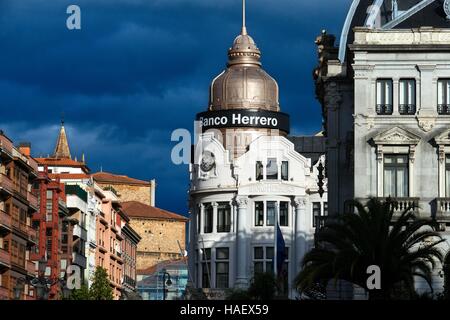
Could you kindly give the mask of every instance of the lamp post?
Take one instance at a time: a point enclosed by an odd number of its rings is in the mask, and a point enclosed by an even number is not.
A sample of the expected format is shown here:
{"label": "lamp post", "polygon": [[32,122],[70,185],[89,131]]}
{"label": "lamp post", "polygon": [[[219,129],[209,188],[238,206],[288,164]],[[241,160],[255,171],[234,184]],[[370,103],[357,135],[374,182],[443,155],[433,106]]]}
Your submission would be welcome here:
{"label": "lamp post", "polygon": [[[167,269],[162,269],[163,277],[163,300],[166,300],[166,281],[167,281],[167,286],[171,286],[172,284],[171,278],[170,274],[165,270]],[[166,280],[166,276],[167,276],[167,280]]]}
{"label": "lamp post", "polygon": [[64,298],[68,298],[70,294],[70,290],[67,286],[67,282],[64,277],[63,279],[51,279],[50,277],[46,277],[45,273],[47,265],[47,261],[43,259],[38,261],[38,276],[30,280],[26,280],[25,278],[19,278],[14,289],[14,298],[19,301],[24,291],[25,284],[28,283],[36,289],[36,295],[38,300],[48,300],[50,292],[52,286],[58,283],[62,286],[62,292]]}

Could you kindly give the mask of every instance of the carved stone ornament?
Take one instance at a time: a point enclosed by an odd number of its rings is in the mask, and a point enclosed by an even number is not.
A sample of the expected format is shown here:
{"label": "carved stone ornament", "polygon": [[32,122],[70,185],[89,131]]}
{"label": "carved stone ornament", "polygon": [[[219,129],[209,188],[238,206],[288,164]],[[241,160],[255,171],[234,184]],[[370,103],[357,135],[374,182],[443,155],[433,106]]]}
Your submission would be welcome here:
{"label": "carved stone ornament", "polygon": [[425,132],[427,132],[431,131],[434,127],[436,122],[436,118],[434,117],[419,117],[421,116],[417,117],[419,127]]}
{"label": "carved stone ornament", "polygon": [[293,202],[294,202],[295,207],[299,209],[304,209],[306,206],[306,199],[304,198],[295,198]]}
{"label": "carved stone ornament", "polygon": [[239,208],[245,208],[248,204],[248,197],[240,196],[236,198],[236,204],[237,204]]}

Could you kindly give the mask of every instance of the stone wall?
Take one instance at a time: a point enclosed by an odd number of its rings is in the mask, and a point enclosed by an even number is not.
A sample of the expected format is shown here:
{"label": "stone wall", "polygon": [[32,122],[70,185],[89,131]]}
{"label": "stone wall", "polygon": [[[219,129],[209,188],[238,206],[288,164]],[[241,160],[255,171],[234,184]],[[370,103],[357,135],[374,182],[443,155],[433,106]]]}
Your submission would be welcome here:
{"label": "stone wall", "polygon": [[98,184],[103,187],[112,186],[119,194],[119,198],[121,202],[133,201],[137,201],[148,205],[152,205],[152,198],[151,200],[152,189],[151,185],[130,185],[122,184],[102,183]]}
{"label": "stone wall", "polygon": [[130,222],[131,226],[142,238],[138,245],[137,254],[137,270],[142,270],[153,266],[162,261],[176,259],[180,257],[180,251],[177,240],[178,240],[183,251],[185,248],[185,236],[186,222],[163,220],[159,220],[136,218],[132,218]]}

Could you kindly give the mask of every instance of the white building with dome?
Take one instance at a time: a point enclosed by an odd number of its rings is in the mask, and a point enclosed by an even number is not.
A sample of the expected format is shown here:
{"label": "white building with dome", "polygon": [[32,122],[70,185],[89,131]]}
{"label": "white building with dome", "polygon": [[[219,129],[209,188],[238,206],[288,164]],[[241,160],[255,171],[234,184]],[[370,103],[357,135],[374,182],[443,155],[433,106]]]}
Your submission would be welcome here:
{"label": "white building with dome", "polygon": [[[278,83],[262,69],[260,60],[261,54],[253,39],[247,34],[244,9],[244,21],[241,34],[236,38],[228,53],[229,60],[226,69],[212,81],[208,110],[198,114],[197,119],[204,127],[194,147],[193,162],[190,167],[190,222],[189,268],[194,286],[210,294],[217,293],[220,298],[228,288],[247,288],[255,273],[275,271],[284,283],[283,293],[291,298],[297,297],[292,282],[300,270],[300,264],[303,257],[313,244],[316,223],[320,223],[320,217],[327,214],[326,180],[323,188],[319,190],[319,167],[323,167],[325,160],[323,154],[324,146],[322,137],[289,137],[289,115],[280,112]],[[286,257],[282,270],[274,270],[274,259],[276,255],[275,234],[277,220],[286,245]]]}

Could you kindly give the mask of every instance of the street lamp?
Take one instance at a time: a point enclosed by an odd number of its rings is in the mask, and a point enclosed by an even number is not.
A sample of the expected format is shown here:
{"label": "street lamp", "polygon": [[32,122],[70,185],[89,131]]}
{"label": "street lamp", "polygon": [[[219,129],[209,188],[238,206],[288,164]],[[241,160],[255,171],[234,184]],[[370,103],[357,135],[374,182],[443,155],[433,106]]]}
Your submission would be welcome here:
{"label": "street lamp", "polygon": [[[166,283],[168,287],[172,285],[171,277],[170,274],[165,270],[167,269],[162,269],[163,277],[163,300],[166,300]],[[166,281],[166,277],[167,275],[167,279]]]}

